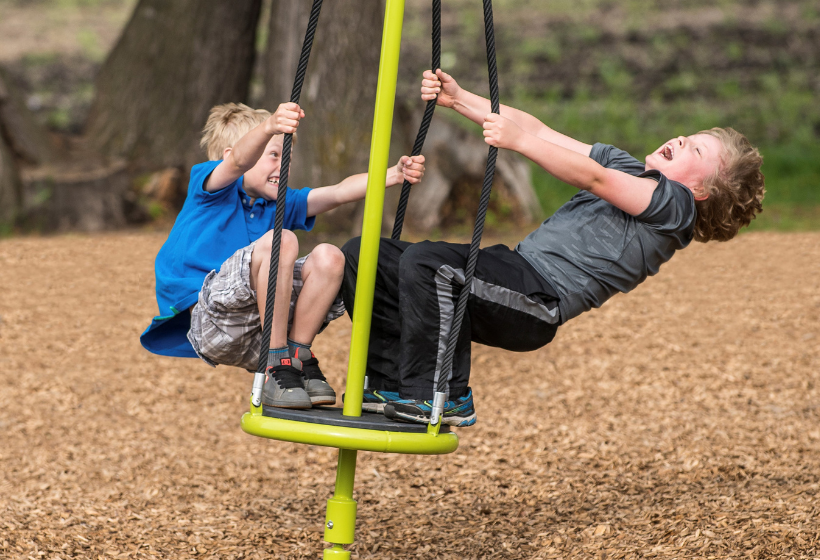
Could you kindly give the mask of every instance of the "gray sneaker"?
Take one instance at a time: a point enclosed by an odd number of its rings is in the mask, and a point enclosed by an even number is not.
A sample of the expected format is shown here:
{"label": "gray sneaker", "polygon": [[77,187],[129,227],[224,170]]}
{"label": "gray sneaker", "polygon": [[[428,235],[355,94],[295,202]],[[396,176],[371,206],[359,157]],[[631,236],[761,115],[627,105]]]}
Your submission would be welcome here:
{"label": "gray sneaker", "polygon": [[[294,362],[299,361],[301,362],[302,375],[305,389],[313,405],[333,405],[336,401],[336,393],[326,380],[326,379],[318,365],[318,360],[313,353],[306,349],[299,348],[293,358]],[[309,352],[311,357],[306,357]]]}
{"label": "gray sneaker", "polygon": [[296,409],[308,409],[312,407],[311,399],[304,388],[300,371],[289,364],[290,359],[283,359],[281,365],[267,367],[262,396],[262,404],[274,407]]}

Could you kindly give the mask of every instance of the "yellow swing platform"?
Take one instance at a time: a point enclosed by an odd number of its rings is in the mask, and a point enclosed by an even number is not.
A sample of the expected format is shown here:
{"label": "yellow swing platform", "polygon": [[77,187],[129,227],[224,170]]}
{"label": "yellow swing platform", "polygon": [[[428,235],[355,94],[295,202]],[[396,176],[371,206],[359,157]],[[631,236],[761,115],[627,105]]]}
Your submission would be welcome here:
{"label": "yellow swing platform", "polygon": [[324,559],[349,559],[351,553],[343,547],[354,542],[357,503],[352,497],[358,450],[366,451],[417,454],[444,454],[456,451],[459,437],[439,422],[435,425],[421,425],[393,422],[378,414],[362,413],[362,403],[384,200],[404,10],[404,0],[386,0],[384,24],[363,224],[358,276],[344,408],[316,408],[304,411],[295,411],[255,405],[252,397],[250,411],[244,414],[241,421],[242,430],[252,435],[283,441],[339,448],[339,454],[334,496],[328,500],[324,537],[332,546],[324,550]]}

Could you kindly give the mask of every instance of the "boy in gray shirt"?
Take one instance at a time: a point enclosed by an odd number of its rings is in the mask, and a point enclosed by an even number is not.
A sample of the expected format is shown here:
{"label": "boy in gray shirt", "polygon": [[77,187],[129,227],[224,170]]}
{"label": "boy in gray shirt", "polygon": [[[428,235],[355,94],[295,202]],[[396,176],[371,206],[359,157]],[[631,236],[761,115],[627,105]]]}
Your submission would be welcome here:
{"label": "boy in gray shirt", "polygon": [[[425,72],[421,90],[424,101],[432,99],[483,126],[486,144],[520,152],[559,179],[580,189],[577,194],[512,250],[502,245],[481,249],[449,380],[449,395],[442,421],[448,425],[469,426],[476,422],[469,382],[471,341],[515,351],[531,351],[551,342],[559,325],[604,302],[618,292],[630,292],[691,241],[729,240],[761,210],[764,188],[760,154],[744,136],[731,129],[716,128],[690,136],[674,138],[647,156],[645,164],[622,150],[603,144],[589,145],[560,134],[525,112],[502,105],[500,115],[490,112],[490,101],[460,88],[453,78],[439,70]],[[411,243],[382,239],[380,247],[368,361],[369,389],[365,391],[363,409],[380,411],[393,420],[428,423],[433,392],[440,375],[455,304],[462,285],[469,246],[440,242]],[[353,313],[359,242],[354,238],[342,249],[347,259],[342,294],[348,313]]]}

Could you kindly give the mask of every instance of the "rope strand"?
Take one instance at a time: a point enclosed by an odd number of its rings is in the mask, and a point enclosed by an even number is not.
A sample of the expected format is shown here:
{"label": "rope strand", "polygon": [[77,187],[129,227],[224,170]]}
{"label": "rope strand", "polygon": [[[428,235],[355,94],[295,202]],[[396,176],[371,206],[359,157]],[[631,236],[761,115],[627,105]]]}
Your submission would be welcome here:
{"label": "rope strand", "polygon": [[[433,0],[432,11],[432,69],[434,73],[440,66],[441,48],[441,0]],[[421,153],[436,105],[438,100],[434,99],[427,102],[421,124],[415,140],[411,156],[417,156]],[[406,179],[403,183],[391,238],[395,240],[400,240],[407,205],[412,184]]]}
{"label": "rope strand", "polygon": [[[490,197],[496,164],[498,149],[491,145],[489,152],[476,220],[465,271],[464,284],[460,290],[449,338],[446,352],[442,365],[442,374],[435,389],[436,392],[448,393],[449,383],[453,376],[453,365],[454,355],[459,336],[476,266],[485,219]],[[483,0],[484,8],[485,30],[490,88],[491,105],[493,113],[500,114],[500,108],[492,10],[491,0]]]}
{"label": "rope strand", "polygon": [[[292,134],[285,134],[284,138],[280,172],[280,181],[278,189],[268,282],[261,346],[257,370],[262,373],[266,369],[272,331],[273,315],[278,275],[281,239],[282,233],[292,146]],[[321,10],[322,0],[314,0],[295,78],[290,102],[298,104],[305,76],[313,41]]]}

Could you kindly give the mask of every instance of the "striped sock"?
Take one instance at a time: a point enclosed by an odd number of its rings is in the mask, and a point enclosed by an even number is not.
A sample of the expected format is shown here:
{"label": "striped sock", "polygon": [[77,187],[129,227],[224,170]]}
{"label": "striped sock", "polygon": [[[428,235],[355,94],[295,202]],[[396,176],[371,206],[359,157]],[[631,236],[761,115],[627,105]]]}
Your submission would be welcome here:
{"label": "striped sock", "polygon": [[289,351],[287,346],[279,348],[272,348],[269,350],[268,363],[268,367],[277,366],[281,364],[281,359],[289,357]]}

